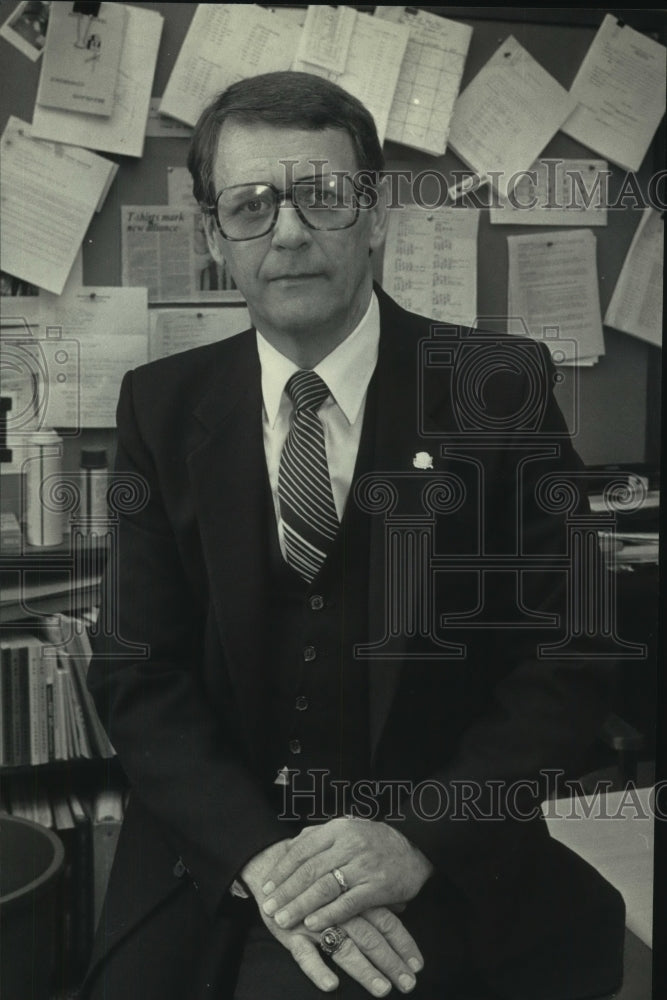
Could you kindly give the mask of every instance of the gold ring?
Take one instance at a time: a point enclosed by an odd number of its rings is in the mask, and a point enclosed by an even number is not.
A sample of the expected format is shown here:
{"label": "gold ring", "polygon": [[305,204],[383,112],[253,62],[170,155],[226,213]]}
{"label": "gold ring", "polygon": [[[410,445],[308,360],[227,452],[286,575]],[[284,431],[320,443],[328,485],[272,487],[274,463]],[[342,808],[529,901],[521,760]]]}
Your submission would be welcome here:
{"label": "gold ring", "polygon": [[341,894],[347,892],[350,888],[347,883],[342,873],[338,868],[331,869],[331,873],[334,877],[339,885]]}

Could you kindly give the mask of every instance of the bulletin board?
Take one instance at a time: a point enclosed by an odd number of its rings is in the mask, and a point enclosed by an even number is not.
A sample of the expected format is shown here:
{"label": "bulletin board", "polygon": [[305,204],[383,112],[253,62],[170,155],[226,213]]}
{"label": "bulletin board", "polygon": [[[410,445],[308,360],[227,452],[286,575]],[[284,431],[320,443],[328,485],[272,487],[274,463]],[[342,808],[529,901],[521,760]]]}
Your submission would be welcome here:
{"label": "bulletin board", "polygon": [[[605,354],[593,368],[566,369],[566,377],[556,390],[573,431],[577,448],[587,464],[657,463],[659,451],[661,349],[605,326]],[[461,88],[465,87],[510,33],[564,87],[568,89],[602,19],[607,11],[665,43],[665,15],[660,11],[561,8],[427,7],[427,11],[466,22],[474,28]],[[101,212],[94,217],[83,245],[83,284],[121,285],[121,205],[167,203],[167,167],[185,165],[188,145],[186,138],[146,138],[143,158],[111,157],[121,165]],[[534,231],[535,227],[491,225],[487,211],[481,211],[478,245],[478,316],[505,316],[507,307],[507,236]],[[595,227],[601,310],[604,314],[640,216],[638,209],[609,211],[607,227]],[[0,131],[12,114],[30,123],[39,79],[39,62],[33,63],[1,39],[2,50]],[[162,95],[196,6],[188,3],[144,3],[139,6],[159,11],[165,17],[153,91],[154,95]],[[442,157],[429,156],[396,144],[385,143],[387,167],[433,168],[447,176],[453,169],[466,169],[450,150]],[[543,153],[544,157],[583,158],[597,155],[559,131]],[[644,191],[652,174],[664,167],[664,122],[637,175]],[[114,437],[112,430],[82,430],[82,441],[66,443],[66,459],[81,447],[106,447],[113,457]],[[613,172],[609,188],[613,199],[626,171],[608,165]],[[12,0],[0,3],[0,17],[5,20],[17,5]],[[378,257],[375,276],[380,277],[381,261]],[[373,7],[357,6],[359,10],[373,11]]]}

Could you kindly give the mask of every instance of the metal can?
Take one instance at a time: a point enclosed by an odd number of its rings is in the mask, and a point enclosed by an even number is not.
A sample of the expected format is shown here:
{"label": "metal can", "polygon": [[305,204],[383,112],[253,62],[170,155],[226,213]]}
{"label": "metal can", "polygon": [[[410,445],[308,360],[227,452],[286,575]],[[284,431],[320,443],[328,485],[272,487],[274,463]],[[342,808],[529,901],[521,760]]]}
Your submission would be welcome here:
{"label": "metal can", "polygon": [[62,438],[53,430],[42,430],[31,434],[28,439],[28,458],[24,465],[24,514],[26,538],[29,544],[43,547],[60,545],[63,541],[64,513],[59,507],[55,497],[58,487],[58,478],[62,473]]}

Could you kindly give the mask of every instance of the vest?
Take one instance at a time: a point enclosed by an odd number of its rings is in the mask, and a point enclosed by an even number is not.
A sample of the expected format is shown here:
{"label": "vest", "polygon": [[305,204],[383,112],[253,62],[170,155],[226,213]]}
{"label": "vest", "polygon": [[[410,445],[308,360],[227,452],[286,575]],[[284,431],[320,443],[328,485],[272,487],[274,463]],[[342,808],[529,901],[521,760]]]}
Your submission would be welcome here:
{"label": "vest", "polygon": [[268,748],[269,772],[277,779],[279,770],[289,767],[291,785],[274,784],[274,800],[281,816],[313,822],[349,812],[349,785],[370,775],[370,748],[367,662],[354,658],[353,645],[367,641],[370,519],[356,507],[353,496],[354,481],[372,466],[376,405],[373,379],[369,388],[360,443],[353,480],[341,524],[329,554],[315,579],[309,585],[282,558],[269,486],[266,507],[269,524],[269,609],[266,651],[272,665],[271,678]]}

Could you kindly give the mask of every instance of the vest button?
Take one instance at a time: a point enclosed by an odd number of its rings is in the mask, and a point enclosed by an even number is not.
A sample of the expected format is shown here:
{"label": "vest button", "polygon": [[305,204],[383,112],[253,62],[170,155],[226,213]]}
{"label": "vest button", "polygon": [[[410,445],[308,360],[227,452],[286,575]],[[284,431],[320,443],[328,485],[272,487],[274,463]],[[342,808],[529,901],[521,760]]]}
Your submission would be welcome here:
{"label": "vest button", "polygon": [[315,647],[311,645],[306,645],[303,650],[303,657],[306,662],[310,662],[316,659],[317,653]]}
{"label": "vest button", "polygon": [[304,696],[299,696],[296,700],[295,706],[297,710],[302,711],[306,710],[308,707],[308,699]]}
{"label": "vest button", "polygon": [[299,754],[302,748],[299,739],[293,739],[289,741],[289,748],[292,754]]}
{"label": "vest button", "polygon": [[316,611],[322,610],[324,607],[324,599],[321,595],[317,594],[313,595],[309,598],[309,603],[311,610]]}

